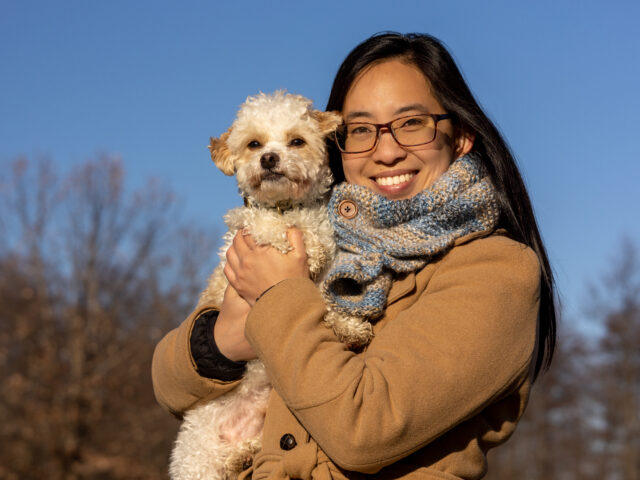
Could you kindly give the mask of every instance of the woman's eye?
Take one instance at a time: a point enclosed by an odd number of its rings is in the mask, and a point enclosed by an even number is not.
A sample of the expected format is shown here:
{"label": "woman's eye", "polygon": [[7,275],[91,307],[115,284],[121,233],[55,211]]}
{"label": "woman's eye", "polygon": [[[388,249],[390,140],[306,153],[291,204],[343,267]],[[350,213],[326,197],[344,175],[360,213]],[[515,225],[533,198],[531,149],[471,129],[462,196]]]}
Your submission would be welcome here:
{"label": "woman's eye", "polygon": [[360,125],[356,126],[352,126],[348,128],[348,134],[351,135],[364,135],[371,134],[374,130],[371,126],[365,125]]}
{"label": "woman's eye", "polygon": [[400,128],[411,127],[419,127],[423,126],[425,122],[422,118],[418,117],[412,117],[414,118],[409,118],[404,121],[401,125]]}
{"label": "woman's eye", "polygon": [[301,138],[295,138],[289,142],[289,146],[298,147],[305,145],[305,140]]}
{"label": "woman's eye", "polygon": [[256,149],[261,147],[262,146],[260,142],[256,140],[252,140],[247,145],[249,149]]}

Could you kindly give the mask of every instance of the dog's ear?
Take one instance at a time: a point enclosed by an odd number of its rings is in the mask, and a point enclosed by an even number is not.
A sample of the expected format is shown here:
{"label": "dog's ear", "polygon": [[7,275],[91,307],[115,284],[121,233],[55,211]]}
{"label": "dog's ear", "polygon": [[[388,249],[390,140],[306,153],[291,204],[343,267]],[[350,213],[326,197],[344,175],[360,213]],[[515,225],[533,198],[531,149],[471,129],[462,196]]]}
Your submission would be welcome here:
{"label": "dog's ear", "polygon": [[218,138],[210,137],[210,144],[208,147],[211,153],[211,157],[216,166],[226,175],[230,176],[235,173],[231,152],[227,144],[227,140],[231,131],[227,131]]}
{"label": "dog's ear", "polygon": [[334,131],[342,122],[342,118],[339,112],[328,111],[324,111],[312,110],[311,114],[314,119],[318,122],[320,129],[323,135],[327,135]]}

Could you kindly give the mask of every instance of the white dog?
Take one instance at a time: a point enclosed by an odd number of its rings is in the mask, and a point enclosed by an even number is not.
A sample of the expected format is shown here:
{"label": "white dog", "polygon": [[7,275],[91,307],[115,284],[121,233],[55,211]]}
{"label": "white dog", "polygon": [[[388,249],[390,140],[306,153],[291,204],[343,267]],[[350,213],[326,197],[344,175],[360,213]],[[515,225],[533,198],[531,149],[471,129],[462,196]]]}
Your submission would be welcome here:
{"label": "white dog", "polygon": [[[288,252],[287,230],[293,226],[302,231],[312,279],[319,281],[333,258],[335,251],[333,232],[327,216],[326,201],[333,180],[329,166],[325,140],[341,121],[339,114],[313,110],[309,99],[279,91],[271,95],[261,94],[247,98],[230,129],[219,138],[212,138],[210,145],[212,159],[224,174],[236,176],[240,192],[245,200],[245,206],[231,210],[224,218],[228,228],[221,254],[222,263],[216,268],[200,298],[199,306],[209,302],[220,307],[228,284],[223,273],[226,252],[238,230],[246,229],[258,244],[271,245],[283,252]],[[262,363],[258,359],[248,362],[245,375],[237,388],[210,402],[186,413],[171,456],[170,475],[173,480],[207,479],[224,480],[235,478],[261,447],[261,435],[267,400],[271,387]],[[371,338],[371,325],[356,318],[342,318],[330,311],[324,321],[334,329],[341,340],[350,345],[365,345]]]}

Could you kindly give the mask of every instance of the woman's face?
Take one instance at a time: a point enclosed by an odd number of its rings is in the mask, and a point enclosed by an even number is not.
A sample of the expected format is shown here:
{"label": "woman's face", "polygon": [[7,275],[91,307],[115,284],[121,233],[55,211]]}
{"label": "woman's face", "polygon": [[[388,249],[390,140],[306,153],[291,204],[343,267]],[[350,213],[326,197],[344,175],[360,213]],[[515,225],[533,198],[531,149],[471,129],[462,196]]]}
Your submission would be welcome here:
{"label": "woman's face", "polygon": [[[376,147],[371,151],[355,154],[342,154],[344,174],[348,182],[364,186],[390,199],[406,199],[414,196],[432,184],[449,166],[453,159],[468,153],[473,143],[472,137],[454,138],[454,129],[450,119],[438,121],[436,138],[429,144],[411,147],[401,147],[387,129],[382,130]],[[355,122],[386,123],[400,117],[415,114],[442,114],[447,113],[432,94],[430,85],[423,73],[416,66],[393,58],[366,69],[355,79],[346,96],[342,112],[345,123]]]}

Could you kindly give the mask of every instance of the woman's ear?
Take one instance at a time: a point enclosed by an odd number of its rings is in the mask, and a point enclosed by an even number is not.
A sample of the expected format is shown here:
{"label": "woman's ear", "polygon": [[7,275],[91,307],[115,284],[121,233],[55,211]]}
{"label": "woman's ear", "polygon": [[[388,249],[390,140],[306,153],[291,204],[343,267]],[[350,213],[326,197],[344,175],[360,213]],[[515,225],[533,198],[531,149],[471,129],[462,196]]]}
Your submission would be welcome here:
{"label": "woman's ear", "polygon": [[456,137],[455,144],[455,148],[456,158],[460,158],[468,154],[472,149],[474,144],[475,138],[475,132],[464,129],[460,129]]}
{"label": "woman's ear", "polygon": [[230,176],[235,173],[235,169],[231,152],[228,146],[227,140],[231,131],[227,131],[218,138],[210,137],[210,144],[208,147],[211,153],[211,157],[216,166],[226,175]]}

